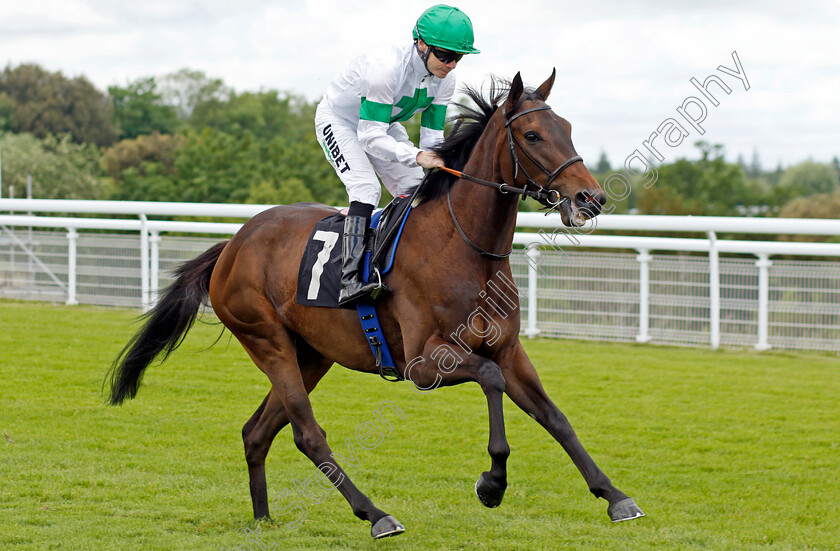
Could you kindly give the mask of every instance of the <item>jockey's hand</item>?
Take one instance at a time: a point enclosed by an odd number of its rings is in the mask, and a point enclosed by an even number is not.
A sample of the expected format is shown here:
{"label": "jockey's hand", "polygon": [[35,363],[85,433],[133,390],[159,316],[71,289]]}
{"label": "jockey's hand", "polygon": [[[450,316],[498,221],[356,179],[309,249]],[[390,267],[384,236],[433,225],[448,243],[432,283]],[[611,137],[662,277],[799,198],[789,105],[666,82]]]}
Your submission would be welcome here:
{"label": "jockey's hand", "polygon": [[416,159],[417,162],[422,168],[429,169],[442,167],[446,165],[443,160],[437,153],[429,151],[421,151],[417,154]]}

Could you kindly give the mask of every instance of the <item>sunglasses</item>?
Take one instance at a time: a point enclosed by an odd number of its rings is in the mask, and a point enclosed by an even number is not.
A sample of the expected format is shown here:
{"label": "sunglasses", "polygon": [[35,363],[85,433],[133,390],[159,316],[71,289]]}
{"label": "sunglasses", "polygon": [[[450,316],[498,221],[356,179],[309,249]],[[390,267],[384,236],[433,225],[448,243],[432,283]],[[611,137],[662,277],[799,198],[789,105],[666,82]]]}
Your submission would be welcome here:
{"label": "sunglasses", "polygon": [[457,53],[449,50],[440,49],[435,47],[430,46],[430,50],[441,63],[447,64],[453,61],[457,62],[461,60],[464,54]]}

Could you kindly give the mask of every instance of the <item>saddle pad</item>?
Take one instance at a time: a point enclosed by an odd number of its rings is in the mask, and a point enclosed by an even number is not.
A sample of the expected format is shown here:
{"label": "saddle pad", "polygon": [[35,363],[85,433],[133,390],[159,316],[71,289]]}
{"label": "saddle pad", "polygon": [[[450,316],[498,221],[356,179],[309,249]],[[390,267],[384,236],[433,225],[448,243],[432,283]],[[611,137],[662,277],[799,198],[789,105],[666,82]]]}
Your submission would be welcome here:
{"label": "saddle pad", "polygon": [[338,308],[339,283],[341,274],[341,267],[342,239],[345,217],[340,213],[336,213],[319,221],[313,230],[307,243],[302,259],[299,271],[296,302],[305,306],[312,306]]}
{"label": "saddle pad", "polygon": [[[319,221],[312,232],[306,246],[299,270],[296,302],[305,306],[312,306],[338,308],[338,298],[342,264],[343,234],[345,216],[340,213],[336,213]],[[410,202],[401,197],[395,200],[387,207],[374,213],[371,220],[371,227],[378,232],[374,239],[377,249],[377,265],[381,274],[387,273],[392,267],[397,245],[401,236],[404,225],[411,208]],[[366,252],[362,267],[363,273],[369,276],[371,272],[369,264],[371,254]],[[385,227],[377,229],[384,212]],[[406,214],[400,223],[399,218],[404,210]],[[399,228],[394,226],[399,223]]]}

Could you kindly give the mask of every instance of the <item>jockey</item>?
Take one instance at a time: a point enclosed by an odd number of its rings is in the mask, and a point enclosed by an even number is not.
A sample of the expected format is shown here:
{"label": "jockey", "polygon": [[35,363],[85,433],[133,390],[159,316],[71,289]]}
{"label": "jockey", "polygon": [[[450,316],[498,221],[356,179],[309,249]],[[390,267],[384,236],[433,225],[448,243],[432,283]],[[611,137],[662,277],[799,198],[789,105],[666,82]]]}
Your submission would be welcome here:
{"label": "jockey", "polygon": [[[372,210],[379,203],[381,192],[377,174],[389,192],[395,196],[406,193],[420,183],[424,174],[423,170],[443,166],[443,160],[430,149],[442,141],[446,110],[455,90],[455,76],[450,74],[464,54],[480,53],[473,46],[474,35],[471,20],[456,7],[435,4],[420,16],[413,30],[413,42],[382,46],[357,58],[332,81],[317,108],[315,120],[316,133],[328,160],[347,189],[351,204],[344,225],[341,286],[338,304],[347,307],[363,300],[375,300],[384,286],[364,282],[361,267]],[[408,120],[418,111],[422,111],[419,149],[414,147],[400,122]]]}

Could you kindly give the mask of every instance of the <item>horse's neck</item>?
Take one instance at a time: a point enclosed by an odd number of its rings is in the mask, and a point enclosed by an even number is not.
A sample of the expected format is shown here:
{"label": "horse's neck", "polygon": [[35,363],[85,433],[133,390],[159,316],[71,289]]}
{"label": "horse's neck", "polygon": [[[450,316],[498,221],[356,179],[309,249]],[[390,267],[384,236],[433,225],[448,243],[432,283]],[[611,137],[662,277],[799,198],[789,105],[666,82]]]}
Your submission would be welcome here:
{"label": "horse's neck", "polygon": [[[518,200],[518,195],[504,194],[497,189],[463,180],[459,180],[451,190],[452,207],[464,232],[474,243],[488,252],[505,253],[511,249],[515,229]],[[489,139],[486,133],[478,142],[463,170],[466,174],[492,182],[503,183],[499,156],[507,152],[506,147],[500,146],[497,139]]]}

